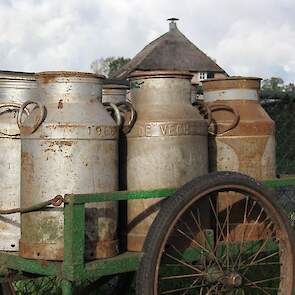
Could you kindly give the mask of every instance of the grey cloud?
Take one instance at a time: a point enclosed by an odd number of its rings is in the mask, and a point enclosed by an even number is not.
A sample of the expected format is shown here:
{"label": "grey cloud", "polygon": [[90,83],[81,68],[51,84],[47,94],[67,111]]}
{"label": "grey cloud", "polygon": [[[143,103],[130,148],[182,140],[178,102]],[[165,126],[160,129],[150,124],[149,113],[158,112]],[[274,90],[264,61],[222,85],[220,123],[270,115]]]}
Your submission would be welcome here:
{"label": "grey cloud", "polygon": [[7,69],[31,71],[64,69],[89,71],[91,62],[96,58],[110,56],[125,56],[132,57],[150,41],[168,30],[168,26],[164,19],[173,16],[181,18],[178,26],[193,42],[213,58],[231,74],[256,75],[269,76],[278,75],[289,81],[295,81],[295,20],[293,16],[295,12],[295,0],[242,0],[238,1],[234,0],[221,1],[217,0],[206,1],[196,0],[160,0],[151,0],[147,1],[137,0],[62,0],[15,0],[11,1],[1,0],[0,5],[0,69]]}

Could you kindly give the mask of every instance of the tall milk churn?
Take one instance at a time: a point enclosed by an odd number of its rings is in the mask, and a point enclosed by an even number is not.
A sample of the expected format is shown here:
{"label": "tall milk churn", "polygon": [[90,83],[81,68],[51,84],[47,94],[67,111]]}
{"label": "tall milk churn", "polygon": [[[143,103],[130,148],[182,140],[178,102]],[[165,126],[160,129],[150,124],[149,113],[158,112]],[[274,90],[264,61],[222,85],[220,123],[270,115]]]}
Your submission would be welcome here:
{"label": "tall milk churn", "polygon": [[[20,111],[19,118],[21,129],[22,146],[21,193],[21,207],[27,207],[52,198],[56,195],[62,195],[70,193],[112,192],[118,189],[118,127],[105,109],[101,102],[102,84],[103,77],[88,73],[74,72],[43,72],[36,75],[40,98],[39,102],[27,102],[22,107],[23,111],[28,104],[37,105],[26,120]],[[63,260],[63,233],[64,215],[62,207],[53,208],[27,213],[21,215],[21,226],[20,255],[24,257],[51,260]],[[117,221],[117,202],[106,202],[104,203],[94,203],[86,205],[86,258],[90,259],[114,256],[117,252],[117,241],[116,237]]]}
{"label": "tall milk churn", "polygon": [[[204,97],[204,102],[211,111],[212,123],[209,128],[211,135],[209,138],[209,171],[218,171],[227,170],[240,172],[248,175],[258,180],[263,180],[275,178],[276,174],[275,157],[275,124],[261,106],[259,102],[260,78],[244,77],[231,77],[222,79],[212,79],[203,81]],[[241,199],[237,195],[221,194],[218,203],[220,212],[229,206],[236,204]],[[238,225],[242,221],[237,218],[237,224],[233,224],[234,229],[231,233],[231,239],[236,239],[247,229],[243,228],[251,226],[251,221],[246,225]],[[264,228],[263,225],[257,225],[248,237],[249,240],[258,239],[262,237]],[[240,201],[241,210],[243,210],[245,204]],[[237,214],[241,213],[236,209]]]}
{"label": "tall milk churn", "polygon": [[[9,72],[3,70],[0,74],[0,159],[0,189],[1,193],[0,200],[0,209],[3,210],[16,208],[20,208],[20,184],[21,162],[21,146],[19,130],[17,123],[17,114],[23,102],[29,99],[33,99],[37,97],[37,84],[33,73]],[[0,223],[0,250],[7,251],[19,251],[20,225],[20,213],[1,216]]]}
{"label": "tall milk churn", "polygon": [[117,104],[115,103],[125,102],[126,100],[127,92],[129,88],[127,83],[125,82],[127,81],[115,80],[105,80],[103,85],[102,96],[102,101],[103,103],[107,102]]}
{"label": "tall milk churn", "polygon": [[[207,134],[207,121],[202,118],[197,109],[191,105],[191,73],[179,71],[157,71],[145,72],[141,71],[131,74],[130,81],[131,100],[137,113],[137,120],[134,126],[127,135],[127,187],[129,191],[148,190],[163,188],[175,188],[181,186],[195,177],[208,172]],[[154,200],[136,200],[128,201],[128,233],[127,242],[129,251],[141,251],[148,229],[155,218],[155,210],[160,199]]]}

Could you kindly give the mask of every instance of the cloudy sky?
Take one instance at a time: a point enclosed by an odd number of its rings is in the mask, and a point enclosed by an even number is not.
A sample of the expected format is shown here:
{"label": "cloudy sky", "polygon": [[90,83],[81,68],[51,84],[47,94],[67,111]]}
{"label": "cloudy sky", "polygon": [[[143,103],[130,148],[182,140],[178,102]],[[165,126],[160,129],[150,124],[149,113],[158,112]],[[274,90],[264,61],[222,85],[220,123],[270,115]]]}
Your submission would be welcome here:
{"label": "cloudy sky", "polygon": [[211,57],[231,75],[252,75],[265,77],[278,76],[289,82],[295,82],[295,0],[0,0],[0,69],[27,71],[58,70],[77,70],[90,71],[90,63],[99,57],[116,56],[132,57],[148,43],[168,30],[167,17],[180,17],[178,27],[186,36]]}

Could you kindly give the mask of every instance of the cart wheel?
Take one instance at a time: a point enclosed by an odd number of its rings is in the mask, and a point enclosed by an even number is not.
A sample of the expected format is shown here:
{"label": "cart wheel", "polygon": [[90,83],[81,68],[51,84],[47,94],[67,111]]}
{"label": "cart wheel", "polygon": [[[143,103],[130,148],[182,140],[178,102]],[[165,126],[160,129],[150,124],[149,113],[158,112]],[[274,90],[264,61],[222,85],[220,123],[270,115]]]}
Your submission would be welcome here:
{"label": "cart wheel", "polygon": [[[219,172],[196,178],[176,192],[174,196],[166,200],[150,229],[144,247],[144,254],[137,275],[136,287],[138,295],[158,295],[162,294],[183,295],[196,294],[205,295],[223,295],[227,294],[238,295],[271,295],[275,294],[288,295],[295,294],[294,257],[295,245],[292,230],[287,219],[272,195],[273,194],[251,178],[241,174],[232,172]],[[233,202],[221,211],[217,205],[221,195],[233,196],[238,197],[238,202]],[[259,235],[254,239],[253,231],[259,230]]]}

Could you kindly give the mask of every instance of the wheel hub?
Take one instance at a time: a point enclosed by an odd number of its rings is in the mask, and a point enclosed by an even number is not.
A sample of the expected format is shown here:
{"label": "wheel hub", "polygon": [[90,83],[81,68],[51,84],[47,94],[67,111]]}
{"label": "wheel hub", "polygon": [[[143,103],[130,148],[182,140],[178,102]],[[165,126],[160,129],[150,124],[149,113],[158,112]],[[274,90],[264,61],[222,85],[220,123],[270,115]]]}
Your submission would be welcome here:
{"label": "wheel hub", "polygon": [[242,276],[237,273],[231,273],[222,278],[222,282],[226,287],[235,288],[240,287],[242,284]]}
{"label": "wheel hub", "polygon": [[211,268],[207,270],[207,278],[206,276],[207,281],[211,283],[218,282],[218,281],[228,288],[232,289],[233,288],[237,288],[241,286],[243,281],[242,278],[242,277],[239,273],[235,272],[233,272],[227,273],[227,274],[215,267],[211,267]]}

